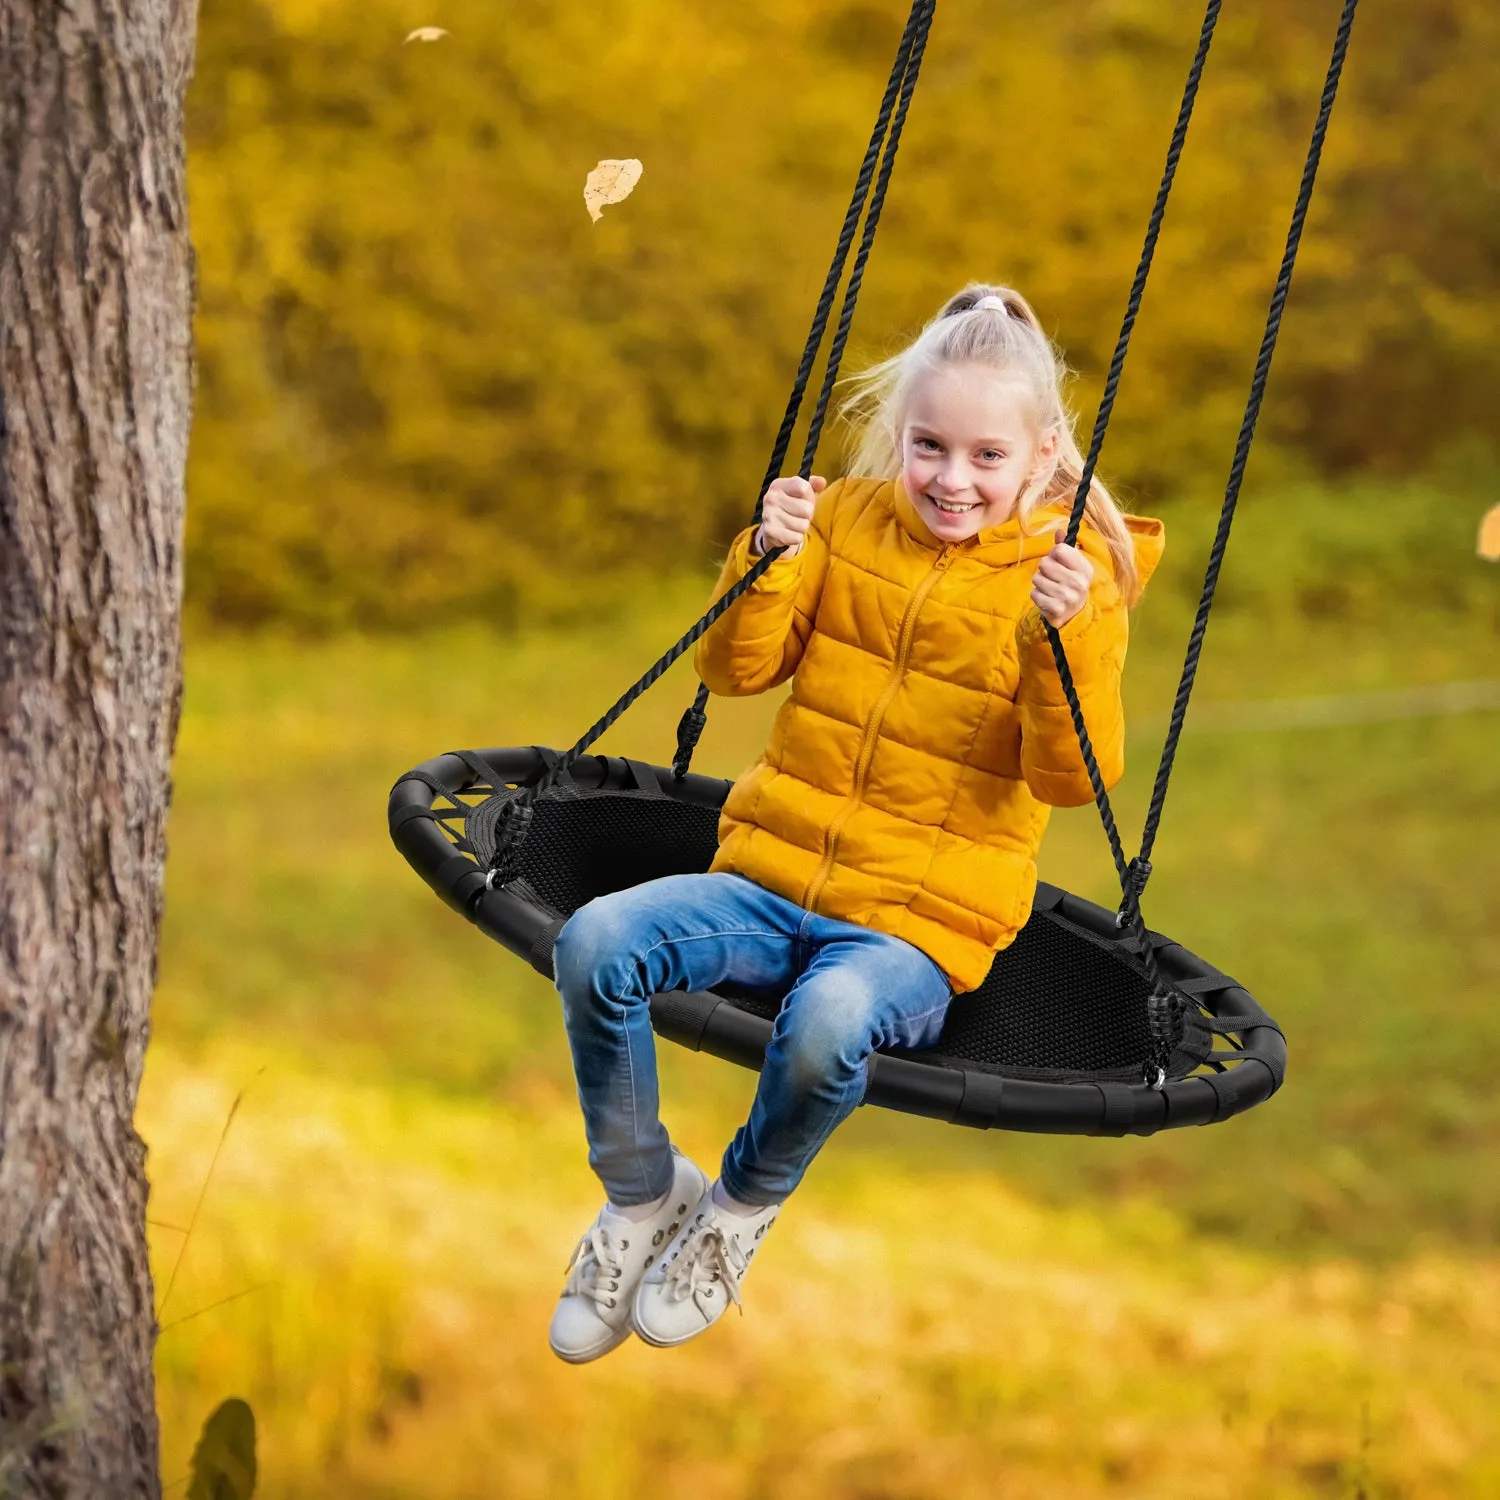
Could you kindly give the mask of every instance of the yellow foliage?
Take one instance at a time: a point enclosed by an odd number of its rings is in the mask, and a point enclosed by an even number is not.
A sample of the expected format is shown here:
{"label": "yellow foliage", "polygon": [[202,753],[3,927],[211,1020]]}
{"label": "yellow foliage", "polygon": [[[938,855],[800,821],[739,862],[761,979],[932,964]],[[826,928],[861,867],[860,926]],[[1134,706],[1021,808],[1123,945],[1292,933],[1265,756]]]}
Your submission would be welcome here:
{"label": "yellow foliage", "polygon": [[[546,1329],[571,1245],[596,1208],[597,1189],[583,1164],[574,1101],[559,1089],[509,1103],[459,1102],[418,1088],[363,1088],[273,1054],[219,1046],[197,1064],[155,1045],[140,1117],[151,1152],[155,1213],[185,1217],[237,1084],[267,1059],[273,1066],[246,1099],[185,1262],[181,1308],[211,1310],[163,1328],[157,1359],[167,1481],[184,1469],[203,1409],[232,1389],[255,1410],[263,1491],[282,1498],[419,1494],[426,1500],[547,1500],[575,1493],[620,1500],[689,1488],[704,1500],[816,1500],[879,1493],[924,1500],[1136,1496],[1159,1500],[1225,1500],[1322,1492],[1438,1497],[1483,1493],[1500,1468],[1491,1394],[1500,1378],[1500,1261],[1429,1253],[1380,1269],[1334,1258],[1294,1267],[1189,1235],[1169,1213],[1135,1202],[1111,1211],[1039,1209],[984,1170],[889,1169],[831,1147],[782,1219],[745,1288],[746,1309],[683,1349],[662,1353],[633,1341],[593,1367],[564,1367],[547,1348]],[[673,1110],[683,1147],[709,1161],[721,1143],[696,1110]],[[154,1230],[158,1267],[177,1255],[178,1234]],[[261,1283],[263,1290],[214,1308],[220,1299]]]}
{"label": "yellow foliage", "polygon": [[[1271,1500],[1316,1494],[1436,1500],[1493,1493],[1499,1473],[1500,1300],[1495,1153],[1500,824],[1490,716],[1201,737],[1195,704],[1149,898],[1151,921],[1243,978],[1288,1030],[1292,1072],[1275,1101],[1215,1129],[1114,1141],[976,1133],[871,1108],[858,1111],[815,1164],[746,1285],[746,1311],[679,1352],[628,1346],[594,1367],[564,1368],[545,1345],[567,1253],[597,1207],[554,990],[439,903],[392,849],[381,813],[392,778],[442,747],[534,742],[565,746],[706,592],[706,581],[674,580],[641,611],[585,633],[529,632],[518,645],[478,626],[363,641],[190,636],[171,828],[162,966],[138,1125],[149,1146],[153,1266],[163,1292],[235,1099],[244,1091],[165,1310],[157,1360],[167,1485],[185,1477],[203,1417],[230,1394],[255,1412],[262,1494],[284,1500],[632,1499],[681,1490],[705,1500],[1092,1500]],[[1292,632],[1273,598],[1216,619],[1207,707],[1228,700],[1471,679],[1492,671],[1492,636],[1448,612],[1447,592],[1397,612],[1373,607]],[[1144,613],[1127,680],[1136,767],[1116,803],[1124,828],[1138,829],[1160,736],[1192,603],[1168,589]],[[745,1071],[663,1044],[663,1099],[674,1138],[707,1166],[743,1118],[754,1080]],[[1043,851],[1043,877],[1109,901],[1114,872],[1092,808],[1060,812]],[[694,682],[684,658],[599,746],[665,762]],[[777,695],[716,704],[696,767],[734,775],[764,746]],[[1433,539],[1434,495],[1392,493],[1375,513],[1475,571],[1469,515]],[[1340,564],[1358,600],[1379,560],[1353,551]],[[1272,557],[1272,577],[1296,589],[1296,558]],[[1379,499],[1324,496],[1335,518]]]}
{"label": "yellow foliage", "polygon": [[[708,566],[747,518],[901,22],[901,0],[766,0],[753,6],[449,1],[440,18],[464,44],[402,47],[412,15],[389,0],[245,0],[204,8],[189,120],[189,180],[200,276],[198,409],[190,466],[188,582],[193,607],[225,621],[396,624],[464,613],[497,621],[583,613],[606,574],[617,593],[670,569]],[[1464,431],[1488,432],[1500,338],[1492,164],[1499,156],[1500,19],[1490,0],[1426,0],[1360,15],[1263,424],[1259,473],[1301,465],[1412,469]],[[885,352],[969,277],[1000,278],[1026,290],[1081,372],[1076,404],[1087,421],[1115,332],[1200,16],[1196,0],[944,0],[855,326],[854,361]],[[1273,0],[1223,16],[1102,469],[1153,505],[1167,491],[1212,499],[1222,484],[1336,19],[1334,0]],[[653,190],[596,226],[577,212],[578,181],[601,156],[649,161]]]}

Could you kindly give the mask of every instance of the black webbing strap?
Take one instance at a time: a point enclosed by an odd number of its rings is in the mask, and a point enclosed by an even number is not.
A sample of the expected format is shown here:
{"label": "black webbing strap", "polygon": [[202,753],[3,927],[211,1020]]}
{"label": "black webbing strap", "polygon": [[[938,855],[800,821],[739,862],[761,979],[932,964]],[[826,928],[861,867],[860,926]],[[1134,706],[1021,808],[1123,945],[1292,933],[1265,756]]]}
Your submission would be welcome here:
{"label": "black webbing strap", "polygon": [[531,945],[527,960],[534,969],[549,981],[555,978],[554,951],[557,937],[566,923],[566,917],[549,920],[539,931]]}
{"label": "black webbing strap", "polygon": [[[1358,1],[1345,0],[1264,332],[1209,563],[1150,806],[1140,856],[1127,862],[1061,640],[1050,622],[1045,626],[1095,797],[1116,864],[1123,896],[1118,920],[1133,931],[1154,989],[1149,1005],[1152,1054],[1146,1063],[1147,1078],[1162,1087],[1167,1061],[1181,1034],[1181,1000],[1164,987],[1140,912],[1140,898],[1150,870],[1149,858],[1159,824],[1234,512],[1268,376]],[[1070,518],[1067,539],[1074,542],[1087,498],[1087,489],[1113,401],[1130,329],[1138,307],[1150,254],[1143,254],[1091,445]],[[1169,151],[1169,170],[1152,217],[1157,226],[1175,160]],[[1211,2],[1199,55],[1203,55],[1217,5]],[[1181,150],[1178,137],[1186,128],[1185,113],[1173,138],[1174,149]],[[1190,99],[1184,95],[1184,112],[1190,112]],[[1154,237],[1148,230],[1148,250]]]}
{"label": "black webbing strap", "polygon": [[[804,354],[756,507],[755,520],[759,519],[761,494],[780,470],[859,220],[868,200],[865,228],[851,273],[803,459],[804,478],[810,467],[838,371],[838,364],[852,320],[867,258],[874,240],[934,14],[937,0],[914,0],[845,221]],[[530,825],[535,802],[577,758],[626,712],[764,573],[785,549],[772,548],[719,600],[562,756],[560,767],[547,769],[535,784],[497,803],[492,813],[496,846],[488,862],[490,884],[504,884],[515,877],[519,852]],[[696,737],[706,719],[707,690],[701,686],[693,705],[683,717],[674,769],[680,778],[686,775]]]}

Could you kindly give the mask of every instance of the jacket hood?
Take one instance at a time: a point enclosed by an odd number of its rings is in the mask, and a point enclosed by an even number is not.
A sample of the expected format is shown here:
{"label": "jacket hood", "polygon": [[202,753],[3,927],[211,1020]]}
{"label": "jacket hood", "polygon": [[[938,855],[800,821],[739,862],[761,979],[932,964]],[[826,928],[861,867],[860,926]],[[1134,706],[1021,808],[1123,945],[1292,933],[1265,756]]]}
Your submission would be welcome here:
{"label": "jacket hood", "polygon": [[[961,543],[945,544],[931,532],[897,478],[892,484],[891,505],[900,524],[917,543],[935,551],[953,544],[991,567],[1003,567],[1042,557],[1055,545],[1055,532],[1067,524],[1069,508],[1059,503],[1032,511],[1024,531],[1018,517],[984,529]],[[1164,549],[1164,526],[1159,519],[1125,514],[1124,521],[1133,541],[1139,585],[1143,589],[1157,567]],[[1085,521],[1079,526],[1078,545],[1098,567],[1112,568],[1112,559],[1105,539]]]}

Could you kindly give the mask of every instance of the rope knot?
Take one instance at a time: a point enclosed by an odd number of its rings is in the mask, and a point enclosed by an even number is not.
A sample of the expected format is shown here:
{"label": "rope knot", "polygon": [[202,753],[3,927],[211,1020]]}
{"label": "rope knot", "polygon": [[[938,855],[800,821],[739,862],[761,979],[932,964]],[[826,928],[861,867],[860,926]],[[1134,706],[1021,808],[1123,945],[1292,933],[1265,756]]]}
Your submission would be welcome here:
{"label": "rope knot", "polygon": [[1150,861],[1141,855],[1130,860],[1126,868],[1122,901],[1116,915],[1116,927],[1122,929],[1133,922],[1138,914],[1142,897],[1153,868]]}
{"label": "rope knot", "polygon": [[707,714],[695,704],[689,706],[680,719],[677,731],[677,751],[673,761],[673,769],[675,780],[682,781],[688,773],[692,757],[707,722]]}
{"label": "rope knot", "polygon": [[1158,982],[1147,1001],[1147,1022],[1150,1039],[1150,1055],[1145,1067],[1145,1080],[1153,1089],[1160,1091],[1164,1088],[1171,1059],[1183,1039],[1184,1016],[1182,996]]}
{"label": "rope knot", "polygon": [[486,885],[490,888],[503,886],[515,879],[519,871],[520,856],[534,818],[535,792],[527,787],[500,803],[496,809],[493,828],[494,848],[488,862]]}

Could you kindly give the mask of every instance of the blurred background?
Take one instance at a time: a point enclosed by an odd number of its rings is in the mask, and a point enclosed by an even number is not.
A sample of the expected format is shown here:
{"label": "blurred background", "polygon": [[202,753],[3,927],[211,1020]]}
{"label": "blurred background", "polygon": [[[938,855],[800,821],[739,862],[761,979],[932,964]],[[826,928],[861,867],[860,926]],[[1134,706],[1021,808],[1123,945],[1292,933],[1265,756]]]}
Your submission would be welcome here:
{"label": "blurred background", "polygon": [[[746,1313],[675,1353],[637,1346],[571,1370],[545,1344],[569,1251],[597,1208],[554,991],[438,903],[388,843],[384,794],[404,769],[455,746],[572,742],[698,615],[758,484],[902,22],[901,0],[672,5],[620,0],[235,0],[202,8],[188,129],[199,370],[189,481],[187,667],[159,996],[140,1119],[150,1152],[166,1478],[179,1494],[202,1419],[229,1394],[257,1412],[263,1494],[291,1497],[633,1497],[688,1486],[701,1500],[1500,1495],[1500,1113],[1491,1076],[1500,1034],[1500,571],[1475,557],[1476,528],[1500,487],[1500,12],[1484,0],[1419,0],[1360,13],[1146,901],[1148,919],[1244,981],[1288,1031],[1290,1077],[1269,1105],[1214,1129],[1119,1141],[984,1135],[866,1108],[822,1154],[746,1291]],[[942,0],[854,330],[849,368],[890,353],[971,277],[1019,286],[1068,355],[1088,431],[1202,14],[1191,0]],[[1116,799],[1128,842],[1139,829],[1339,10],[1335,0],[1249,0],[1225,6],[1100,470],[1132,509],[1167,519],[1169,559],[1136,614],[1127,683],[1132,765]],[[754,1075],[662,1045],[664,1113],[677,1141],[710,1168],[750,1103]],[[1113,868],[1092,808],[1055,816],[1043,877],[1113,905]],[[680,662],[599,746],[667,764],[695,680]],[[758,753],[779,696],[714,705],[696,769],[732,777]],[[590,222],[583,179],[606,156],[645,163],[635,194]],[[819,471],[840,472],[836,430]]]}

